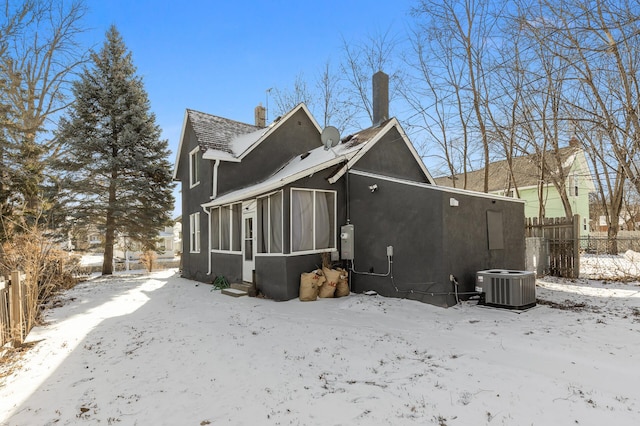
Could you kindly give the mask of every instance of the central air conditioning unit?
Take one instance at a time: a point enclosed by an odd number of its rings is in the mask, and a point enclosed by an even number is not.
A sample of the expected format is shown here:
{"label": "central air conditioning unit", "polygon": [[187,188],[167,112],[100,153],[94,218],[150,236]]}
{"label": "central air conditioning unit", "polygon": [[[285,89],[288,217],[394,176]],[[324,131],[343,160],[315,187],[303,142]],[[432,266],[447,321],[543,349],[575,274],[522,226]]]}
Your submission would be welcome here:
{"label": "central air conditioning unit", "polygon": [[536,281],[534,272],[496,269],[477,272],[476,287],[477,292],[483,293],[484,298],[481,298],[481,303],[491,306],[512,309],[527,309],[536,305],[536,296],[535,289]]}

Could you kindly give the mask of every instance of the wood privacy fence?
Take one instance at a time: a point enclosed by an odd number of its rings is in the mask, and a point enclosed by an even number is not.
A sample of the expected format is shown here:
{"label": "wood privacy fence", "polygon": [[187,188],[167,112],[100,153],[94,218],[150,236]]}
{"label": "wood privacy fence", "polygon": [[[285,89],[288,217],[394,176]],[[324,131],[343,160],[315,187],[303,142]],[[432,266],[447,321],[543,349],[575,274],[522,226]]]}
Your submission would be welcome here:
{"label": "wood privacy fence", "polygon": [[0,347],[8,342],[12,342],[16,345],[22,344],[28,332],[27,327],[26,314],[27,290],[26,286],[25,275],[15,270],[11,275],[11,279],[7,280],[0,275]]}
{"label": "wood privacy fence", "polygon": [[579,251],[580,249],[580,224],[579,215],[575,215],[571,218],[546,218],[541,221],[536,218],[526,218],[525,227],[525,233],[526,237],[536,237],[542,239],[546,248],[547,266],[545,272],[549,275],[568,278],[578,278],[580,271],[579,267],[580,255]]}

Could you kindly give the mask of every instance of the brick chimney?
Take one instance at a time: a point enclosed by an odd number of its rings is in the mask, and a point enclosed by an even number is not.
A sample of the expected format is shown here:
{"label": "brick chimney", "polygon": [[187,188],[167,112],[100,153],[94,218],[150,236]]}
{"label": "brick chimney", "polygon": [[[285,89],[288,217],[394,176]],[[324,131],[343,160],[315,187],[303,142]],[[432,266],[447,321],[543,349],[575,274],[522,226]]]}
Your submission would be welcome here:
{"label": "brick chimney", "polygon": [[582,145],[581,144],[578,138],[574,135],[573,134],[569,141],[569,146],[574,148],[578,148]]}
{"label": "brick chimney", "polygon": [[389,79],[388,75],[381,71],[376,72],[372,77],[373,93],[373,126],[378,125],[389,118]]}
{"label": "brick chimney", "polygon": [[260,127],[265,127],[266,125],[266,111],[265,107],[263,107],[261,103],[255,108],[254,112],[255,118],[255,126]]}

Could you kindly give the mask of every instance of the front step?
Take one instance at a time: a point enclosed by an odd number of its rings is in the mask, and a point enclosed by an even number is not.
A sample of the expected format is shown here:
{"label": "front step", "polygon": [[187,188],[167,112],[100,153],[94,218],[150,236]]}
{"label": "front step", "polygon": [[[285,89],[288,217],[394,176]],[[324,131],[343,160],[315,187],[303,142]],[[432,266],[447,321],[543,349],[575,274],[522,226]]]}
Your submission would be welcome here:
{"label": "front step", "polygon": [[243,283],[231,283],[230,287],[233,289],[244,291],[251,297],[255,297],[257,293],[255,284],[246,282],[241,282]]}
{"label": "front step", "polygon": [[239,297],[248,295],[248,291],[241,290],[231,287],[232,288],[228,288],[222,289],[221,294],[228,295],[234,297]]}
{"label": "front step", "polygon": [[249,295],[247,296],[255,297],[257,292],[255,285],[251,283],[244,282],[242,283],[231,283],[229,288],[222,289],[221,293],[227,295],[234,297],[239,297]]}

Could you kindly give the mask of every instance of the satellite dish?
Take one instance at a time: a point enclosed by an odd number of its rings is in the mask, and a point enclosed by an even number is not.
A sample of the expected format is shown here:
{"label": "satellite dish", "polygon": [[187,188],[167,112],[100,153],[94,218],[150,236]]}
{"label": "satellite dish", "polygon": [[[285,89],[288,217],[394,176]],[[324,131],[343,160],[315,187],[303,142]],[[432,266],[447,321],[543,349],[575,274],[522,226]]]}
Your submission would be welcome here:
{"label": "satellite dish", "polygon": [[326,150],[335,147],[340,141],[340,134],[337,128],[332,126],[328,126],[324,128],[321,134],[321,140]]}

